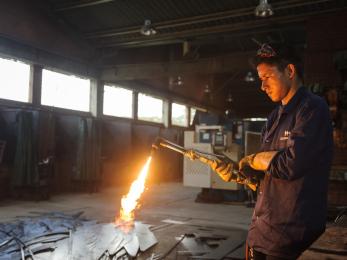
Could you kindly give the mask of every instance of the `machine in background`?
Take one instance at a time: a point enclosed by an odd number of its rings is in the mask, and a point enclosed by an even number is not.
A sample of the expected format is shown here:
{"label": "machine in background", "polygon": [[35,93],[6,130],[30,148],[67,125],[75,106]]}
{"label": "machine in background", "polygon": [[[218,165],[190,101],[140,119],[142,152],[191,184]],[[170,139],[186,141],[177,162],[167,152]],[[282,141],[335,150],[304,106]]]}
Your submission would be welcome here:
{"label": "machine in background", "polygon": [[[191,149],[201,151],[207,153],[221,154],[227,157],[234,162],[238,162],[242,154],[240,145],[232,143],[232,131],[224,131],[223,126],[219,125],[195,125],[195,131],[185,131],[184,136],[184,149]],[[183,182],[185,186],[229,190],[237,191],[239,190],[243,190],[243,185],[236,183],[223,181],[209,166],[198,161],[193,161],[188,158],[184,158],[183,169]]]}

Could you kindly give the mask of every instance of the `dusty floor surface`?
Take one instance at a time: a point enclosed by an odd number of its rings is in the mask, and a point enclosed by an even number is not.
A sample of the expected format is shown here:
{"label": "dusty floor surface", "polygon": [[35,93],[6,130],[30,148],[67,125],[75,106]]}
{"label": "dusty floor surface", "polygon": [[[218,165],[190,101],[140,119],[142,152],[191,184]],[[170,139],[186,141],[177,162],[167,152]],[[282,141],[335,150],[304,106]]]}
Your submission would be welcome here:
{"label": "dusty floor surface", "polygon": [[[147,259],[153,254],[165,254],[173,247],[181,236],[185,234],[212,234],[216,236],[224,236],[232,240],[233,243],[242,242],[246,236],[253,209],[248,208],[241,204],[235,205],[228,203],[211,204],[195,202],[196,196],[202,190],[199,188],[185,187],[180,183],[166,183],[153,185],[147,188],[141,199],[141,206],[136,213],[136,220],[148,224],[152,225],[153,232],[158,240],[158,244],[138,257],[137,259]],[[49,212],[56,211],[73,214],[79,211],[84,211],[84,216],[90,219],[94,219],[103,222],[113,222],[119,210],[121,197],[128,192],[128,187],[107,189],[100,192],[91,194],[81,193],[74,193],[52,196],[50,200],[37,202],[31,201],[8,200],[0,201],[0,222],[6,222],[14,220],[24,216],[37,215],[37,212]],[[202,247],[196,248],[196,244],[192,245],[188,237],[166,256],[165,259],[189,259],[184,256],[185,251],[198,250],[202,251]],[[309,252],[305,252],[299,260],[318,259],[346,259],[346,258]],[[241,259],[244,254],[240,249],[238,255]]]}

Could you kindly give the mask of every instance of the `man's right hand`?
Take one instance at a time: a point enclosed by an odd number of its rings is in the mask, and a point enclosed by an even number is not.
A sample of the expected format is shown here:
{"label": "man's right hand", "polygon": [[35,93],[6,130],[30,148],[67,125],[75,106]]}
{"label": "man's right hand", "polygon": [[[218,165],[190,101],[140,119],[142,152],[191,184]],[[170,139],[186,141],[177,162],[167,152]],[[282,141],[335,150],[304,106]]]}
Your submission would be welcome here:
{"label": "man's right hand", "polygon": [[265,175],[263,171],[256,170],[249,166],[250,165],[246,165],[244,166],[243,167],[241,171],[240,169],[240,173],[246,178],[253,181],[257,182],[264,178],[264,174]]}

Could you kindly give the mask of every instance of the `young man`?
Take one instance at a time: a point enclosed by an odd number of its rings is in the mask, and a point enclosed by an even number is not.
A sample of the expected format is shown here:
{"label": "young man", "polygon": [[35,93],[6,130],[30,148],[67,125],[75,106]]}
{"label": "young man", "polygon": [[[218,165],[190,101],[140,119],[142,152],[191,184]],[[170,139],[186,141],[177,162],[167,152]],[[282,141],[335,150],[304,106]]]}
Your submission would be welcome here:
{"label": "young man", "polygon": [[[264,43],[258,51],[254,61],[261,83],[261,90],[265,92],[272,101],[279,103],[278,107],[270,114],[262,133],[262,145],[259,153],[246,156],[239,163],[239,169],[245,176],[252,178],[260,173],[265,174],[258,188],[258,197],[249,230],[247,241],[247,259],[295,259],[306,249],[324,232],[326,219],[328,178],[332,157],[333,144],[332,137],[332,128],[328,108],[325,100],[307,91],[302,85],[302,76],[298,60],[293,52],[288,48],[275,49]],[[211,167],[225,179],[230,171],[222,164]]]}

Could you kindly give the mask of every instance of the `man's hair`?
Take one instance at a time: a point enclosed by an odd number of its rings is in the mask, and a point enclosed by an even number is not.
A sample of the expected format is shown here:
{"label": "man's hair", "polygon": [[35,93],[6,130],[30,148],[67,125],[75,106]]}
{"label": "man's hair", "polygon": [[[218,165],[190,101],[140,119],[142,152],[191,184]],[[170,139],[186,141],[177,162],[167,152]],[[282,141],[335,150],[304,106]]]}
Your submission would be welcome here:
{"label": "man's hair", "polygon": [[298,78],[302,80],[303,78],[303,67],[301,58],[298,53],[293,47],[285,45],[279,46],[275,45],[271,46],[265,43],[260,46],[257,52],[255,57],[251,60],[252,65],[255,67],[263,63],[276,66],[280,71],[284,71],[288,64],[294,64]]}

